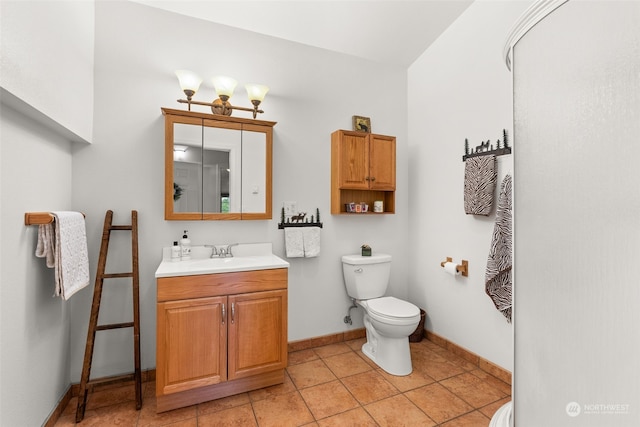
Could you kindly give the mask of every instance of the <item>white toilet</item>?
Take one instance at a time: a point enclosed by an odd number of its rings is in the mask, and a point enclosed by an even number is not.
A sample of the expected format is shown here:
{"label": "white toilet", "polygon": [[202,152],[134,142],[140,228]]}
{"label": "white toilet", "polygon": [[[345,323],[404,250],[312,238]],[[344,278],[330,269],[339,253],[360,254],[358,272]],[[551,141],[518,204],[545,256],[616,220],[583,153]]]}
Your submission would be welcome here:
{"label": "white toilet", "polygon": [[498,409],[494,414],[490,422],[489,427],[512,427],[513,423],[512,418],[512,402],[510,401],[505,404]]}
{"label": "white toilet", "polygon": [[375,254],[371,256],[347,255],[342,257],[344,279],[348,295],[359,305],[364,309],[364,323],[366,330],[367,341],[362,348],[363,353],[389,374],[400,376],[409,375],[412,371],[412,365],[408,338],[416,329],[420,321],[420,309],[409,302],[385,295],[390,276],[391,256],[384,254]]}

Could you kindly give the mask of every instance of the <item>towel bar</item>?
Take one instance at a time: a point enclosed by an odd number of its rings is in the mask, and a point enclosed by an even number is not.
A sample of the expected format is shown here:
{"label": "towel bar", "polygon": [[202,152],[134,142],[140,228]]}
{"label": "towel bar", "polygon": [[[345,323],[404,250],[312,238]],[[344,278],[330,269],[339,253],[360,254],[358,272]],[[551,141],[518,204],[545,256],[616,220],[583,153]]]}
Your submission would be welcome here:
{"label": "towel bar", "polygon": [[297,222],[285,222],[284,206],[281,211],[281,221],[278,225],[278,229],[282,229],[290,227],[316,227],[323,228],[323,224],[320,221],[320,216],[319,209],[316,209],[316,216],[311,215],[311,218],[305,221],[306,213],[299,213],[300,218],[295,220]]}
{"label": "towel bar", "polygon": [[475,153],[473,148],[470,149],[468,139],[465,139],[465,155],[461,157],[463,162],[469,158],[488,155],[493,155],[498,156],[511,154],[511,148],[509,145],[508,135],[506,129],[503,129],[503,139],[502,143],[499,139],[496,142],[496,149],[490,144],[490,140],[484,141],[479,145],[475,147]]}
{"label": "towel bar", "polygon": [[[54,220],[54,215],[49,212],[26,212],[24,218],[25,225],[40,225],[52,223]],[[87,217],[86,216],[83,212],[83,216]]]}
{"label": "towel bar", "polygon": [[319,222],[310,222],[306,223],[279,223],[278,225],[278,229],[282,229],[290,227],[316,227],[323,228],[323,224]]}

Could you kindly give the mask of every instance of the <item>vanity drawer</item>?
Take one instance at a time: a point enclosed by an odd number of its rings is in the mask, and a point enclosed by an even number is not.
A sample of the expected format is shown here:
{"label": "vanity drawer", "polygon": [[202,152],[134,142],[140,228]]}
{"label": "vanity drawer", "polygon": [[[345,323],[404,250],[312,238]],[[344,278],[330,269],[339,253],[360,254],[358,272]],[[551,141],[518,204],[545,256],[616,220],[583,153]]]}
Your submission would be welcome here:
{"label": "vanity drawer", "polygon": [[157,278],[157,298],[158,302],[229,295],[270,290],[287,289],[288,272],[287,268],[210,274],[167,277]]}

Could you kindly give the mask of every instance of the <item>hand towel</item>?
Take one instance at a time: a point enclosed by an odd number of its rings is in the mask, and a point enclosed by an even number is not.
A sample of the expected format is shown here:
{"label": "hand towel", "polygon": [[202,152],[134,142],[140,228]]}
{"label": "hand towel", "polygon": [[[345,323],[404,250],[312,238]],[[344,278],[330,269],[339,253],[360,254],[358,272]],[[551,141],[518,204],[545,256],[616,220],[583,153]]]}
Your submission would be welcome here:
{"label": "hand towel", "polygon": [[308,258],[313,257],[317,257],[320,252],[320,227],[303,227],[303,240],[304,256]]}
{"label": "hand towel", "polygon": [[485,155],[476,157],[468,158],[465,162],[464,191],[464,206],[466,214],[470,214],[488,216],[492,210],[496,181],[496,155]]}
{"label": "hand towel", "polygon": [[55,256],[54,251],[55,249],[54,232],[53,222],[52,223],[39,225],[38,232],[38,238],[35,256],[41,258],[46,258],[46,266],[53,269],[55,265]]}
{"label": "hand towel", "polygon": [[89,284],[89,269],[85,222],[82,214],[78,212],[63,212],[52,212],[55,218],[52,224],[40,225],[38,233],[38,242],[36,250],[36,256],[46,258],[48,268],[54,268],[55,282],[55,296],[61,296],[62,300],[67,300],[75,293]]}
{"label": "hand towel", "polygon": [[485,291],[492,300],[495,306],[507,319],[511,324],[512,310],[512,190],[512,176],[506,175],[501,185],[496,217],[487,264],[485,279]]}
{"label": "hand towel", "polygon": [[285,242],[286,256],[289,258],[300,257],[304,257],[303,229],[299,227],[287,227],[284,229],[285,233]]}

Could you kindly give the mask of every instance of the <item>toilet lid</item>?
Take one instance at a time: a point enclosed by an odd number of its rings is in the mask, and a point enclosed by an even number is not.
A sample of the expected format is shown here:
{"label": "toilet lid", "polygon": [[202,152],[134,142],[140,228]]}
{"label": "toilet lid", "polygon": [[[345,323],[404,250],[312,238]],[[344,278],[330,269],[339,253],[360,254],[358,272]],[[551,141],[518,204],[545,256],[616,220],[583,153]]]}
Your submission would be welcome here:
{"label": "toilet lid", "polygon": [[406,301],[401,300],[394,297],[383,297],[381,298],[367,300],[367,305],[370,311],[383,316],[401,318],[413,317],[420,314],[420,311],[418,307]]}

